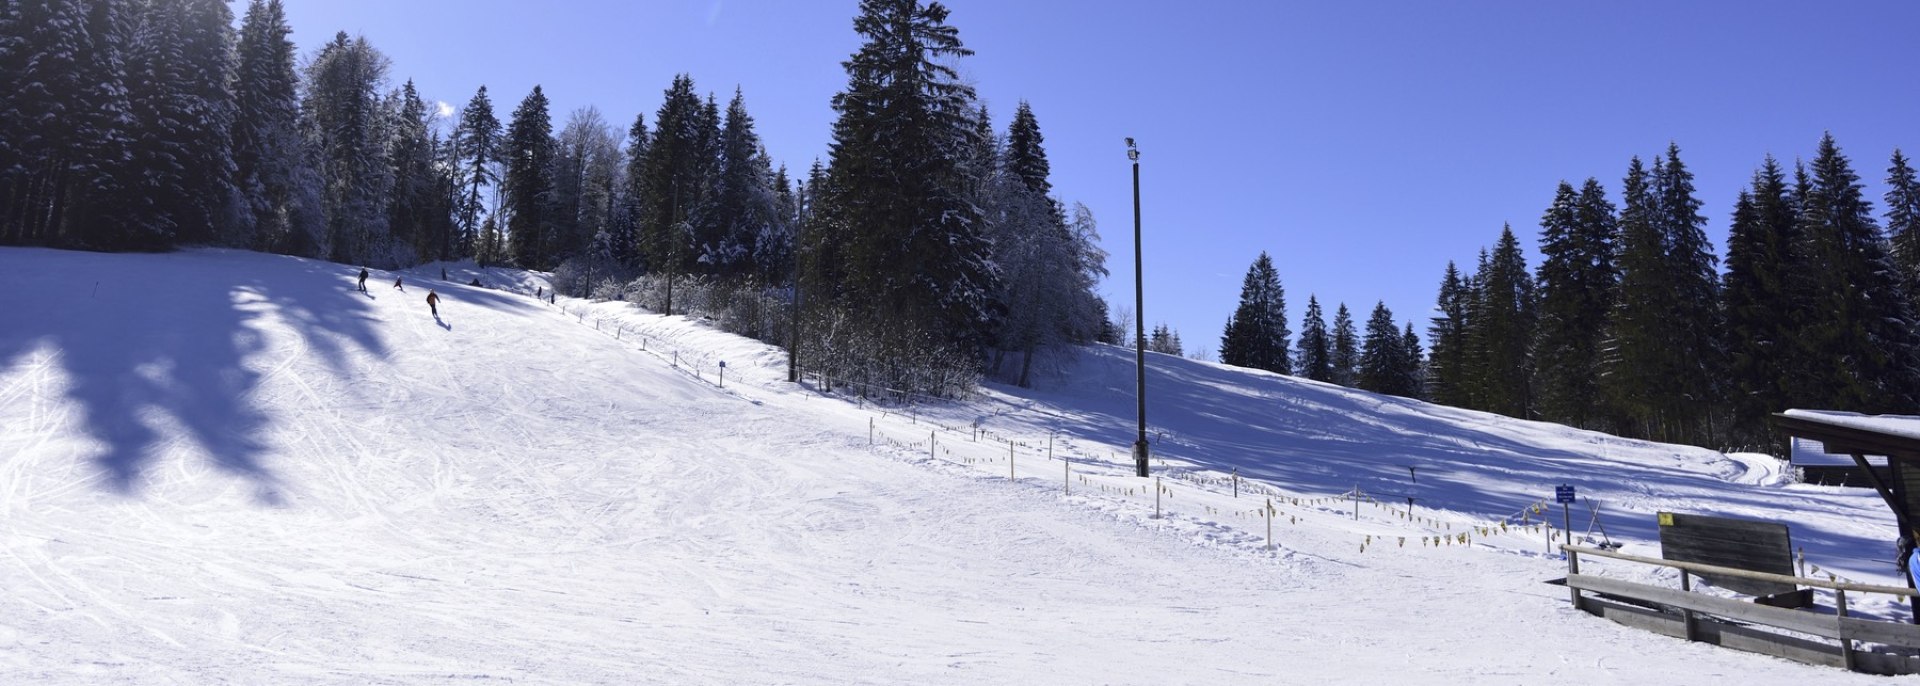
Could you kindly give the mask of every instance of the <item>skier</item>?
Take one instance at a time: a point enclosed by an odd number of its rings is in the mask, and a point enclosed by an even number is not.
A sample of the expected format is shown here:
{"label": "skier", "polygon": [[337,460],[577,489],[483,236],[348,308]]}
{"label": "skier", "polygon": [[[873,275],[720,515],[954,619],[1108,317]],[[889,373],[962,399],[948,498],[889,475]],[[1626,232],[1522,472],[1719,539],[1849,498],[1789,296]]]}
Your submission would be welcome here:
{"label": "skier", "polygon": [[446,270],[443,266],[441,269],[442,275],[442,281],[448,280],[448,275]]}
{"label": "skier", "polygon": [[439,299],[436,293],[431,289],[425,300],[429,306],[433,316],[437,318],[437,304]]}
{"label": "skier", "polygon": [[404,291],[402,284],[402,278],[397,276],[393,287],[394,289]]}
{"label": "skier", "polygon": [[366,268],[363,267],[358,276],[358,290],[362,292],[366,292],[366,288],[365,283],[369,277],[369,273]]}
{"label": "skier", "polygon": [[544,299],[544,293],[542,288],[537,286],[536,291],[536,299]]}

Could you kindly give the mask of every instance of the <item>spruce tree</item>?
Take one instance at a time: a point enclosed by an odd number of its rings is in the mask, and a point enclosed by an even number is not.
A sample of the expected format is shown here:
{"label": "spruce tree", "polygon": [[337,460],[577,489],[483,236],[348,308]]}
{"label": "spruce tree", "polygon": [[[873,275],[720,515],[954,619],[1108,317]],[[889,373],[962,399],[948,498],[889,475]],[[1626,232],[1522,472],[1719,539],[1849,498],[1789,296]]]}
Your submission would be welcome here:
{"label": "spruce tree", "polygon": [[318,177],[311,168],[299,130],[299,102],[296,88],[295,53],[281,0],[252,0],[243,20],[236,49],[236,66],[232,87],[234,111],[230,136],[234,166],[234,184],[246,204],[238,217],[231,243],[258,250],[314,256],[320,229]]}
{"label": "spruce tree", "polygon": [[637,268],[642,266],[643,253],[640,228],[649,210],[646,206],[645,172],[651,139],[643,114],[637,114],[628,131],[625,146],[623,184],[620,194],[619,213],[614,219],[613,235],[610,241],[613,258],[625,268]]}
{"label": "spruce tree", "polygon": [[1408,395],[1410,390],[1405,387],[1407,376],[1404,371],[1407,355],[1403,346],[1404,340],[1393,319],[1391,311],[1381,302],[1377,302],[1368,322],[1362,344],[1358,380],[1358,388],[1378,393],[1397,395]]}
{"label": "spruce tree", "polygon": [[1693,177],[1680,158],[1678,144],[1670,144],[1663,164],[1656,164],[1653,183],[1666,253],[1664,263],[1670,285],[1667,315],[1662,320],[1668,330],[1668,347],[1664,348],[1672,363],[1665,387],[1679,393],[1671,400],[1681,433],[1674,437],[1707,446],[1717,442],[1720,406],[1726,391],[1724,328],[1719,311],[1720,295],[1718,261],[1703,228],[1707,220],[1700,214],[1701,203],[1694,196]]}
{"label": "spruce tree", "polygon": [[1539,317],[1535,356],[1541,416],[1545,419],[1593,429],[1602,415],[1599,388],[1601,344],[1618,279],[1615,263],[1615,212],[1596,179],[1589,179],[1578,195],[1570,184],[1561,182],[1552,205],[1542,219],[1541,256],[1536,281],[1539,297]]}
{"label": "spruce tree", "polygon": [[388,206],[388,221],[395,241],[412,253],[412,261],[445,259],[451,242],[452,220],[447,200],[450,183],[435,163],[435,145],[430,132],[430,113],[409,78],[398,94],[388,149],[393,187]]}
{"label": "spruce tree", "polygon": [[827,182],[820,197],[817,226],[808,230],[810,243],[838,243],[841,282],[827,285],[840,305],[861,312],[855,319],[888,355],[925,359],[954,354],[975,360],[991,341],[998,314],[994,311],[995,273],[983,223],[969,190],[971,179],[964,152],[979,145],[974,92],[955,72],[955,60],[971,54],[962,44],[944,5],[913,0],[862,0],[854,25],[863,45],[845,63],[849,85],[832,99],[836,113]]}
{"label": "spruce tree", "polygon": [[1886,204],[1886,229],[1891,241],[1891,253],[1902,275],[1904,292],[1909,304],[1920,303],[1920,181],[1916,181],[1916,174],[1900,150],[1894,149],[1886,181],[1888,189],[1884,197]]}
{"label": "spruce tree", "polygon": [[1333,329],[1330,365],[1331,382],[1344,386],[1353,387],[1359,382],[1360,346],[1358,334],[1347,307],[1342,302],[1338,307],[1333,322]]}
{"label": "spruce tree", "polygon": [[1770,414],[1788,409],[1790,364],[1797,334],[1797,309],[1792,302],[1790,286],[1795,277],[1794,254],[1796,218],[1782,170],[1770,155],[1755,173],[1750,188],[1741,192],[1733,212],[1726,254],[1726,272],[1723,282],[1723,314],[1727,329],[1728,372],[1733,420],[1732,435],[1745,446],[1773,446],[1778,443],[1766,422]]}
{"label": "spruce tree", "polygon": [[[764,150],[740,91],[737,89],[725,112],[719,140],[719,154],[715,209],[717,232],[710,242],[699,246],[700,260],[716,273],[729,277],[762,276],[784,267],[783,251],[776,245],[779,221],[772,165]],[[768,256],[781,264],[760,263],[760,256]]]}
{"label": "spruce tree", "polygon": [[1620,216],[1620,287],[1609,320],[1609,335],[1603,380],[1612,406],[1635,425],[1629,427],[1631,435],[1652,436],[1671,410],[1656,392],[1669,385],[1663,357],[1666,331],[1661,320],[1666,314],[1669,276],[1663,266],[1666,248],[1657,223],[1655,199],[1650,190],[1650,178],[1639,156],[1632,158],[1623,185],[1623,203]]}
{"label": "spruce tree", "polygon": [[1483,392],[1481,409],[1520,418],[1529,418],[1533,415],[1532,346],[1536,328],[1536,305],[1532,281],[1517,240],[1508,225],[1476,278],[1477,298],[1468,344],[1478,354],[1473,381]]}
{"label": "spruce tree", "polygon": [[1287,374],[1291,373],[1289,347],[1290,332],[1286,325],[1284,292],[1269,255],[1263,251],[1250,267],[1244,279],[1240,302],[1225,328],[1220,347],[1221,363]]}
{"label": "spruce tree", "polygon": [[526,269],[544,270],[552,267],[553,193],[552,165],[555,157],[548,100],[538,84],[514,111],[508,130],[503,157],[507,164],[502,186],[502,205],[507,217],[508,249],[516,265]]}
{"label": "spruce tree", "polygon": [[[457,201],[459,240],[463,250],[478,255],[488,237],[480,222],[487,214],[485,188],[498,187],[502,129],[493,109],[486,87],[482,84],[464,108],[453,135],[455,163],[459,175],[460,195]],[[488,261],[497,261],[499,256],[490,254]]]}
{"label": "spruce tree", "polygon": [[387,152],[386,110],[376,95],[383,90],[389,61],[362,37],[351,39],[342,31],[308,63],[302,129],[317,160],[322,183],[322,209],[326,225],[321,252],[334,262],[375,262],[394,267],[397,261],[388,251],[387,199],[392,187]]}
{"label": "spruce tree", "polygon": [[1799,290],[1802,297],[1812,298],[1805,310],[1812,316],[1800,326],[1799,353],[1809,360],[1825,360],[1823,367],[1806,366],[1795,393],[1814,407],[1872,413],[1908,411],[1915,405],[1918,377],[1913,311],[1902,293],[1900,273],[1871,214],[1871,203],[1863,198],[1857,176],[1829,133],[1820,143],[1799,222],[1800,253],[1805,257],[1798,274],[1809,282]]}
{"label": "spruce tree", "polygon": [[1397,381],[1398,386],[1401,390],[1396,394],[1411,398],[1421,399],[1426,397],[1424,392],[1425,382],[1424,353],[1418,336],[1415,332],[1411,320],[1405,324],[1401,345],[1402,358]]}
{"label": "spruce tree", "polygon": [[1316,381],[1331,382],[1333,378],[1331,342],[1322,310],[1314,296],[1310,294],[1309,302],[1301,326],[1298,350],[1297,370],[1300,375]]}
{"label": "spruce tree", "polygon": [[1469,305],[1473,298],[1468,285],[1453,262],[1449,261],[1439,290],[1434,315],[1430,320],[1428,335],[1430,346],[1426,383],[1428,396],[1435,402],[1460,407],[1468,407],[1470,400],[1467,378],[1469,353],[1468,326]]}

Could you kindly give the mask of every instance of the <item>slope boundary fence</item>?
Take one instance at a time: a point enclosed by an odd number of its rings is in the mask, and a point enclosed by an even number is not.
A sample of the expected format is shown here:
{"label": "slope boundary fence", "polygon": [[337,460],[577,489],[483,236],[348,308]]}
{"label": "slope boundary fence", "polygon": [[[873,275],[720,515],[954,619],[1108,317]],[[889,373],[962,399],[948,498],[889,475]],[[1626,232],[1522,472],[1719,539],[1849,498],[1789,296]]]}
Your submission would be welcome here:
{"label": "slope boundary fence", "polygon": [[[1768,573],[1689,562],[1644,557],[1582,546],[1563,546],[1569,566],[1566,581],[1574,608],[1629,626],[1679,638],[1808,663],[1888,676],[1920,673],[1920,625],[1849,615],[1848,592],[1884,594],[1905,598],[1916,594],[1911,589]],[[1815,607],[1808,609],[1788,609],[1694,591],[1692,580],[1700,574],[1785,584],[1816,590]],[[1581,572],[1582,557],[1678,569],[1679,589],[1627,581]]]}

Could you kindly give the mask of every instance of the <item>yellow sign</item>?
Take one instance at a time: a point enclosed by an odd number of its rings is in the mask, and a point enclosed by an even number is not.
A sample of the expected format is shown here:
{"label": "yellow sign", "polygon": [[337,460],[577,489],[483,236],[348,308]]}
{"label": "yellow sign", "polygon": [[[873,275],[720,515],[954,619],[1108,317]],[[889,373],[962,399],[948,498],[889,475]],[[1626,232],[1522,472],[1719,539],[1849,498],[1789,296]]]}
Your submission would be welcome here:
{"label": "yellow sign", "polygon": [[1658,522],[1660,526],[1672,526],[1674,523],[1672,513],[1664,512],[1660,512],[1658,515]]}

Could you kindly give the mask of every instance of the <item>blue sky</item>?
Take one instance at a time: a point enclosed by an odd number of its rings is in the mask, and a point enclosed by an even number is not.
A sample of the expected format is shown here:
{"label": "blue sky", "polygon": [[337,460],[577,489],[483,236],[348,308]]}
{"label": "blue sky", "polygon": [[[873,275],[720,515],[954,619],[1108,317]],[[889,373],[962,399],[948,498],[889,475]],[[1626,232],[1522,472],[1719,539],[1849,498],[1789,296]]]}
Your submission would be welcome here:
{"label": "blue sky", "polygon": [[[1147,322],[1178,329],[1189,350],[1215,348],[1247,267],[1263,249],[1274,256],[1296,331],[1310,293],[1328,312],[1344,301],[1362,324],[1378,299],[1423,333],[1447,261],[1468,267],[1510,222],[1536,266],[1537,224],[1559,181],[1598,177],[1614,202],[1630,156],[1653,157],[1674,141],[1693,170],[1717,251],[1736,195],[1769,152],[1786,162],[1811,155],[1823,131],[1833,132],[1878,206],[1891,150],[1920,151],[1914,27],[1920,25],[1920,2],[1350,2],[1346,3],[954,0],[949,21],[976,55],[959,63],[1003,129],[1019,99],[1031,103],[1044,135],[1058,195],[1093,209],[1113,271],[1102,292],[1117,307],[1132,308],[1133,254],[1130,173],[1122,138],[1135,137],[1141,148]],[[624,131],[637,112],[651,118],[674,74],[684,72],[723,101],[739,86],[772,157],[799,172],[828,150],[831,96],[846,84],[840,63],[857,48],[854,0],[750,1],[285,0],[302,56],[341,30],[364,36],[392,59],[394,84],[411,77],[424,96],[460,106],[485,83],[503,120],[536,83],[550,96],[557,128],[572,109],[592,105]]]}

